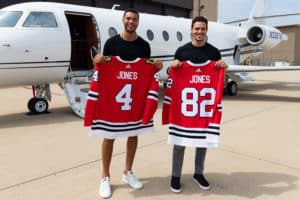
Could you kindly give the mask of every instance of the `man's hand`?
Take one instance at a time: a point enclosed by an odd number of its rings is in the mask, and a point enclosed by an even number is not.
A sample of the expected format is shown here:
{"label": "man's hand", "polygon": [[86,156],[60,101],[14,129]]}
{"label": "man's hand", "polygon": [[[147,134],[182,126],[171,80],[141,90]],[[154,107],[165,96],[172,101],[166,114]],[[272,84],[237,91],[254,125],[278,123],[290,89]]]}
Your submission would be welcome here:
{"label": "man's hand", "polygon": [[176,58],[173,62],[172,60],[171,67],[181,67],[182,66],[182,62],[177,59]]}
{"label": "man's hand", "polygon": [[154,64],[155,64],[156,68],[160,70],[163,68],[163,64],[161,60],[156,60]]}
{"label": "man's hand", "polygon": [[93,60],[94,65],[101,64],[103,64],[105,61],[104,56],[101,54],[96,54],[96,55]]}
{"label": "man's hand", "polygon": [[228,67],[226,63],[225,64],[224,60],[221,59],[216,62],[216,67],[219,68],[227,68]]}

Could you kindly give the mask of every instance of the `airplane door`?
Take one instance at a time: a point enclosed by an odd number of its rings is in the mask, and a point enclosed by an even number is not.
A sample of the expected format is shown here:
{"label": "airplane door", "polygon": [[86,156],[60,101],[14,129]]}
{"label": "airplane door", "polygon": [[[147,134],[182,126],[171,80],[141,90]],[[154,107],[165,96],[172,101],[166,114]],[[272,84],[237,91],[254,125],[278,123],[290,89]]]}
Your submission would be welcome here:
{"label": "airplane door", "polygon": [[94,47],[98,49],[100,46],[100,35],[98,27],[94,16],[88,13],[82,13],[66,12],[65,14],[69,25],[69,29],[71,38],[71,71],[78,71],[93,70],[93,65],[91,55],[91,48]]}
{"label": "airplane door", "polygon": [[70,66],[68,74],[70,75],[70,81],[66,82],[64,86],[64,92],[67,99],[74,113],[81,117],[84,117],[85,104],[87,96],[88,89],[90,84],[88,80],[93,73],[93,64],[91,55],[91,51],[92,47],[99,48],[100,46],[100,35],[98,27],[95,19],[93,15],[86,13],[66,12],[65,14],[68,24],[69,29],[69,33],[71,40],[71,59]]}

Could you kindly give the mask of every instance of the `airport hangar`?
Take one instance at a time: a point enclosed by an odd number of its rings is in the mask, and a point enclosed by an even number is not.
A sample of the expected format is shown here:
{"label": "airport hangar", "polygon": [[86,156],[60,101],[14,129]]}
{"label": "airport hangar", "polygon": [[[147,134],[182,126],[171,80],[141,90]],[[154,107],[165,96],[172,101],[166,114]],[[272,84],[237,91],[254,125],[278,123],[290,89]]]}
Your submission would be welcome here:
{"label": "airport hangar", "polygon": [[[141,12],[145,12],[154,14],[175,16],[180,17],[184,17],[189,18],[198,15],[205,15],[209,20],[216,21],[217,19],[217,4],[218,0],[187,0],[183,1],[179,0],[146,0],[142,1],[136,0],[117,0],[119,1],[113,0],[114,1],[108,0],[63,0],[59,1],[51,0],[37,0],[35,1],[44,2],[49,2],[70,3],[80,5],[96,7],[108,8],[112,8],[115,3],[121,5],[115,9],[123,10],[127,8],[132,7],[136,9]],[[14,4],[24,2],[31,2],[35,0],[1,0],[0,3],[0,8],[2,8]]]}
{"label": "airport hangar", "polygon": [[[115,3],[121,5],[117,9],[123,10],[131,6],[141,12],[145,12],[154,14],[175,16],[188,18],[200,15],[206,16],[211,21],[216,21],[218,17],[218,0],[187,0],[183,1],[179,0],[147,0],[143,1],[133,0],[121,0],[117,1],[105,0],[62,0],[56,2],[65,3],[69,3],[88,6],[107,8],[112,8]],[[273,49],[258,56],[250,58],[251,64],[264,65],[274,65],[277,63],[288,63],[291,65],[300,65],[300,56],[296,56],[300,49],[300,24],[289,22],[289,18],[297,16],[300,18],[300,13],[296,13],[284,16],[281,15],[277,16],[269,16],[258,19],[258,21],[264,21],[269,25],[273,25],[289,37],[289,40],[283,42]],[[0,3],[0,8],[10,5],[23,2],[28,2],[33,0],[2,0]],[[242,19],[231,23],[237,25],[245,19]],[[282,20],[277,19],[287,18],[284,22],[280,23]],[[38,0],[41,1],[48,1],[46,0]],[[52,2],[56,0],[49,0]]]}

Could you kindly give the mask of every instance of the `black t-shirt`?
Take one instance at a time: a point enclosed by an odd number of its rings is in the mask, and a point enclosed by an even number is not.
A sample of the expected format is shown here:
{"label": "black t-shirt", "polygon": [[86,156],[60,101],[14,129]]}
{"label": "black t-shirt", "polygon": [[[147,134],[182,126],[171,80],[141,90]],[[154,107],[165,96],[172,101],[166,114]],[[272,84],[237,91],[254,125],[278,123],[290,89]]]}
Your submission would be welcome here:
{"label": "black t-shirt", "polygon": [[142,58],[149,58],[151,53],[150,47],[149,43],[140,37],[133,41],[126,41],[121,38],[119,34],[108,39],[105,44],[104,47],[103,55],[108,56],[120,56],[122,59],[127,60],[133,60],[139,57]]}
{"label": "black t-shirt", "polygon": [[218,49],[207,42],[204,46],[200,47],[193,46],[191,42],[188,43],[178,48],[175,53],[175,59],[177,59],[181,61],[188,60],[192,61],[194,63],[203,63],[207,61],[208,60],[212,60],[216,61],[220,59],[221,59],[221,55]]}

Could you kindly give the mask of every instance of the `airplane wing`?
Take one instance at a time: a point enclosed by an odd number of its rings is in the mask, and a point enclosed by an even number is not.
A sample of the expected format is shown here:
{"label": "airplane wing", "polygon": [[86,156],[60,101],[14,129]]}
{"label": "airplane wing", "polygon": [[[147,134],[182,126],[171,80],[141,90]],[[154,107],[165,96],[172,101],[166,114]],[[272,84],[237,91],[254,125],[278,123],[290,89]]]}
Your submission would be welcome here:
{"label": "airplane wing", "polygon": [[246,73],[249,72],[253,72],[272,71],[279,71],[296,70],[300,70],[300,66],[257,66],[237,65],[228,65],[228,67],[226,70],[228,77],[226,80],[226,84],[224,90],[227,94],[231,96],[236,95],[238,90],[238,86],[237,82],[250,81],[254,80],[251,76]]}
{"label": "airplane wing", "polygon": [[238,65],[229,65],[226,71],[229,72],[251,72],[268,71],[279,71],[296,70],[300,70],[300,66],[256,66]]}

